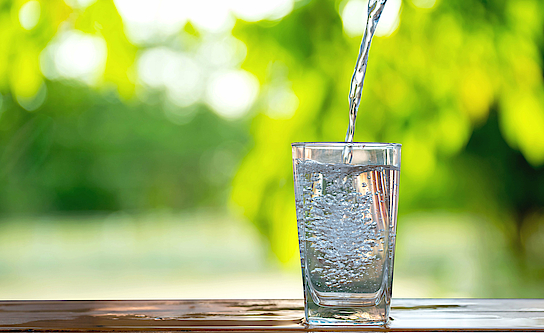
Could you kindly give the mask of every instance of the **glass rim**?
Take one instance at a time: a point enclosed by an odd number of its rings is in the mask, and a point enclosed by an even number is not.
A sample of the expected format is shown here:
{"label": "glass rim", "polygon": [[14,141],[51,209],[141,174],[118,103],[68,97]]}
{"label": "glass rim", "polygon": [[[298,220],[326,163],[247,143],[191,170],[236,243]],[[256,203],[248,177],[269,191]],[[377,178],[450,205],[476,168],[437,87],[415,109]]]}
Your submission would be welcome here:
{"label": "glass rim", "polygon": [[372,149],[373,148],[377,148],[381,149],[388,148],[400,148],[403,144],[395,143],[369,142],[354,142],[350,143],[346,142],[295,142],[290,145],[293,147],[300,147],[323,148],[333,148],[349,146],[355,148],[363,149],[366,148]]}

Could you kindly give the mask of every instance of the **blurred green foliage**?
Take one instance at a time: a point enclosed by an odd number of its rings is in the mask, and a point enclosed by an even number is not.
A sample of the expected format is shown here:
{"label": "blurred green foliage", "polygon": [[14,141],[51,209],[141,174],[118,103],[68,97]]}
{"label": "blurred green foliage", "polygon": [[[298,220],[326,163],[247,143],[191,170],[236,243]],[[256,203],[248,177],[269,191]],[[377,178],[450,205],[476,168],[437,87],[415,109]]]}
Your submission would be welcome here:
{"label": "blurred green foliage", "polygon": [[[25,1],[0,0],[0,211],[1,215],[56,214],[65,212],[142,211],[157,209],[180,210],[228,206],[241,213],[256,226],[281,262],[296,262],[297,250],[290,143],[297,141],[342,141],[348,122],[348,89],[361,37],[348,38],[342,28],[340,13],[346,1],[298,0],[292,12],[281,20],[252,22],[237,20],[231,34],[245,43],[248,53],[241,67],[257,77],[261,91],[250,113],[240,119],[223,119],[204,103],[183,107],[166,102],[165,93],[140,84],[136,61],[145,49],[161,46],[189,52],[205,40],[207,34],[188,23],[176,35],[144,45],[127,40],[124,23],[112,0],[98,0],[86,8],[72,8],[61,0],[41,2],[39,22],[30,31],[22,27],[17,16]],[[530,292],[544,293],[544,287],[537,283],[544,275],[544,66],[544,3],[539,0],[504,1],[500,0],[439,0],[432,9],[416,8],[411,1],[403,1],[399,27],[391,36],[374,38],[354,140],[403,143],[399,214],[399,243],[402,239],[403,217],[420,212],[446,211],[477,216],[506,239],[504,262],[513,266],[490,269],[497,275],[509,271],[518,284],[528,284]],[[97,83],[89,85],[70,79],[51,79],[43,76],[42,51],[66,27],[103,38],[108,50],[103,76]],[[293,116],[272,113],[266,97],[276,85],[287,85],[295,94],[299,104]],[[513,296],[503,289],[506,282],[488,290],[486,295]]]}
{"label": "blurred green foliage", "polygon": [[[532,174],[525,174],[533,182],[542,179],[542,174],[534,170],[544,165],[544,86],[542,82],[542,30],[541,3],[537,1],[507,2],[441,2],[431,10],[421,10],[407,4],[403,7],[401,26],[390,38],[376,38],[373,44],[357,126],[356,141],[400,142],[404,144],[400,212],[434,208],[452,208],[467,209],[477,201],[482,211],[502,215],[505,207],[500,198],[513,205],[507,210],[514,215],[519,208],[513,203],[520,200],[514,192],[500,195],[494,189],[505,182],[496,176],[486,181],[482,178],[497,173],[510,174],[513,182],[524,181],[516,177],[520,169],[507,158],[520,150]],[[235,182],[234,200],[245,207],[248,215],[273,237],[283,238],[284,230],[293,230],[285,216],[291,216],[294,208],[290,201],[289,163],[290,151],[284,148],[292,141],[340,141],[343,137],[347,122],[347,100],[346,95],[359,40],[346,38],[342,33],[341,23],[334,2],[314,1],[299,9],[272,28],[257,25],[239,26],[235,34],[256,50],[248,53],[246,68],[266,79],[270,63],[283,62],[288,67],[293,87],[301,102],[294,118],[288,121],[278,121],[259,114],[255,119],[252,127],[256,146],[245,160]],[[490,160],[482,177],[471,177],[481,167],[483,163],[467,163],[461,166],[451,163],[467,156],[472,145],[485,146],[484,154],[476,157]],[[523,191],[535,194],[532,209],[538,210],[544,201],[540,187],[526,186]],[[497,126],[500,135],[472,137],[473,133],[485,130],[484,126]],[[489,198],[482,200],[473,196],[476,188]],[[284,188],[272,185],[282,178],[287,182]],[[466,180],[473,189],[460,187],[459,183]],[[253,174],[257,182],[245,182]],[[278,243],[278,254],[284,247]],[[289,253],[279,255],[286,259]]]}
{"label": "blurred green foliage", "polygon": [[[3,47],[0,57],[0,92],[3,96],[0,112],[0,212],[11,215],[44,214],[59,212],[102,212],[123,210],[137,212],[158,209],[178,210],[224,206],[228,196],[228,183],[238,160],[246,150],[244,146],[248,139],[245,122],[230,122],[217,116],[204,106],[193,106],[184,119],[179,117],[161,102],[165,97],[159,92],[150,92],[146,104],[135,99],[134,67],[137,47],[131,44],[125,36],[121,19],[112,1],[97,1],[83,11],[71,8],[61,0],[43,3],[39,22],[33,30],[27,31],[19,25],[17,14],[24,2],[4,1],[0,9],[0,25],[7,27],[0,30],[0,43]],[[107,59],[102,81],[94,88],[73,80],[47,80],[40,71],[40,53],[58,30],[67,29],[61,25],[103,37],[107,44]],[[47,90],[47,97],[37,110],[26,111],[27,101],[40,100],[40,90]]]}
{"label": "blurred green foliage", "polygon": [[[197,112],[188,124],[178,125],[168,120],[159,106],[122,103],[114,94],[90,92],[87,88],[48,81],[48,98],[38,112],[30,113],[14,105],[14,101],[5,97],[1,124],[3,153],[0,162],[1,177],[0,206],[3,214],[36,214],[52,212],[132,211],[139,212],[155,209],[192,209],[202,206],[220,207],[225,204],[229,178],[235,167],[235,160],[242,155],[244,148],[241,143],[248,139],[240,123],[228,122],[209,112]],[[228,160],[218,160],[218,156],[227,156]],[[215,134],[210,138],[207,130]]]}
{"label": "blurred green foliage", "polygon": [[[492,272],[503,275],[510,270],[518,284],[533,284],[544,276],[544,256],[533,250],[527,253],[527,239],[533,237],[544,243],[543,234],[534,231],[544,224],[544,150],[543,3],[539,1],[441,1],[431,10],[419,9],[405,2],[402,11],[400,27],[390,38],[376,38],[372,46],[362,102],[357,121],[355,141],[401,142],[403,148],[399,211],[400,231],[404,216],[417,212],[443,210],[474,214],[490,221],[507,239],[507,255],[500,259],[512,265],[507,269],[496,267]],[[348,87],[360,38],[345,38],[337,11],[341,4],[325,1],[312,1],[272,27],[260,25],[238,25],[233,33],[251,47],[244,67],[267,80],[274,76],[274,65],[279,62],[289,68],[289,79],[301,103],[296,115],[290,120],[271,119],[262,112],[253,120],[252,129],[255,146],[245,159],[234,181],[233,201],[244,208],[246,214],[270,240],[273,250],[283,262],[290,260],[296,250],[290,160],[289,143],[297,141],[342,141],[348,121]],[[489,292],[493,295],[516,295],[513,287]],[[530,224],[533,232],[523,233]]]}

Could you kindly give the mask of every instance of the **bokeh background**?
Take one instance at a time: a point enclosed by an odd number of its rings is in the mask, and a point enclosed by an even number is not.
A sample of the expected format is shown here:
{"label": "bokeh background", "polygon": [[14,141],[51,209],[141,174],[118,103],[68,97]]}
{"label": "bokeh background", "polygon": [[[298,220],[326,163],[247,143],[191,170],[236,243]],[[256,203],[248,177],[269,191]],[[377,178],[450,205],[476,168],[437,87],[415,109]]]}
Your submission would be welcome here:
{"label": "bokeh background", "polygon": [[[343,141],[348,121],[348,90],[365,22],[365,0],[193,0],[0,0],[0,299],[220,298],[302,298],[297,247],[290,143],[298,141]],[[540,0],[388,0],[371,52],[355,140],[403,143],[394,297],[544,297],[544,3]]]}

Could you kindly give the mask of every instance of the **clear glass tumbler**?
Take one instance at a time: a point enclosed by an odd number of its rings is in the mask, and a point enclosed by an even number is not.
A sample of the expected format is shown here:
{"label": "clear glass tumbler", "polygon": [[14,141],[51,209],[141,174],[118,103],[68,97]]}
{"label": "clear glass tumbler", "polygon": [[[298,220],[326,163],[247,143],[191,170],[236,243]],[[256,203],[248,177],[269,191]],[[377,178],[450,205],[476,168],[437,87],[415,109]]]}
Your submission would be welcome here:
{"label": "clear glass tumbler", "polygon": [[[389,319],[395,245],[401,150],[401,144],[374,143],[293,143],[292,147],[297,220],[305,300],[305,319],[308,326],[386,325]],[[352,154],[348,160],[343,157],[346,153]]]}

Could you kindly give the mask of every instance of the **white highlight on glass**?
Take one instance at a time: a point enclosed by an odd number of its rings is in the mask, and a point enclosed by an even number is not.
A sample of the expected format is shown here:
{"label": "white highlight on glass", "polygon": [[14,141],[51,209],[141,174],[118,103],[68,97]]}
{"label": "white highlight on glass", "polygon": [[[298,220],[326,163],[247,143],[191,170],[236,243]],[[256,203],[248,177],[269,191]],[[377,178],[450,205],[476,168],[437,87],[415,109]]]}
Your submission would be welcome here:
{"label": "white highlight on glass", "polygon": [[41,54],[40,65],[42,73],[50,79],[66,78],[79,80],[88,84],[94,84],[100,79],[104,71],[107,57],[107,45],[103,38],[89,34],[76,30],[70,30],[61,33],[51,41]]}
{"label": "white highlight on glass", "polygon": [[[341,10],[341,14],[344,30],[349,37],[363,36],[362,35],[365,29],[368,12],[367,13],[368,4],[368,0],[349,0]],[[398,29],[400,21],[401,0],[388,0],[386,4],[375,32],[375,35],[381,37],[385,37],[390,35]]]}
{"label": "white highlight on glass", "polygon": [[36,26],[38,22],[40,17],[41,7],[39,1],[33,0],[24,4],[19,11],[18,18],[19,16],[19,21],[22,27],[27,30],[31,30]]}
{"label": "white highlight on glass", "polygon": [[216,73],[211,79],[206,92],[206,100],[216,113],[223,117],[230,119],[240,118],[247,113],[254,102],[257,96],[259,88],[259,82],[253,75],[243,70],[228,70]]}

